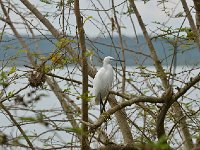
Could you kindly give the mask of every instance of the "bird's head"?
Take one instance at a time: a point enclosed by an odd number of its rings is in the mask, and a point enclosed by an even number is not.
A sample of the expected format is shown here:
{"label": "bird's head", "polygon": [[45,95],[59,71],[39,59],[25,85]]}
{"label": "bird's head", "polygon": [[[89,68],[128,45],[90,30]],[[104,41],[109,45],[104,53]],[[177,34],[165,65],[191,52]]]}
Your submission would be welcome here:
{"label": "bird's head", "polygon": [[108,56],[104,58],[103,63],[106,64],[110,63],[110,61],[114,60],[114,58],[110,56]]}

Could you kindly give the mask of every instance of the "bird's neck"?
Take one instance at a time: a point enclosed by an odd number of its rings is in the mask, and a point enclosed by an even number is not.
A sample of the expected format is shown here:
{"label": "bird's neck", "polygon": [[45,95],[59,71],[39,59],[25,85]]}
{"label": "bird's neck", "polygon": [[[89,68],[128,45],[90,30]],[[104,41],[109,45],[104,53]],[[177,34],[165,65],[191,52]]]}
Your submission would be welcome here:
{"label": "bird's neck", "polygon": [[103,67],[105,68],[110,67],[112,67],[111,64],[107,63],[103,63]]}

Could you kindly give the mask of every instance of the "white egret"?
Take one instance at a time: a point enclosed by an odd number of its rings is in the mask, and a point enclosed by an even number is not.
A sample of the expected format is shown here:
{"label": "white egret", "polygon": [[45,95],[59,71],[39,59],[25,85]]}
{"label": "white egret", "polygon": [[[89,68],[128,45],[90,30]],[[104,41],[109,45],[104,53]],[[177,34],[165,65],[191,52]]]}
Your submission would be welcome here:
{"label": "white egret", "polygon": [[103,65],[96,74],[94,79],[93,82],[93,90],[95,98],[95,104],[98,105],[100,104],[100,112],[102,113],[105,106],[104,107],[103,98],[105,98],[108,94],[110,89],[111,89],[114,77],[113,69],[110,63],[111,60],[114,60],[114,58],[110,56],[106,56],[103,61]]}

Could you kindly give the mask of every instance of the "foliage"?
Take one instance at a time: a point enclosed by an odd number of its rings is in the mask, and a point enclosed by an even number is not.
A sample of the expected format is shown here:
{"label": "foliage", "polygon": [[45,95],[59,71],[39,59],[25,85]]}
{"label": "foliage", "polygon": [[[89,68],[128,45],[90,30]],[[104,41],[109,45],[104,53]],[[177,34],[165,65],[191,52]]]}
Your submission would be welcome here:
{"label": "foliage", "polygon": [[[83,149],[88,146],[92,149],[108,149],[112,146],[116,149],[150,149],[155,150],[180,149],[192,150],[199,141],[199,124],[200,120],[199,101],[200,62],[199,58],[200,44],[199,18],[194,16],[200,14],[196,3],[192,4],[188,1],[156,0],[158,1],[143,0],[137,1],[133,0],[121,1],[87,1],[69,0],[11,1],[1,0],[1,15],[0,19],[3,23],[0,35],[0,115],[1,119],[0,128],[0,149]],[[93,105],[94,99],[92,88],[94,75],[102,63],[103,58],[108,55],[112,55],[117,61],[112,64],[115,74],[113,86],[107,97],[105,112],[100,115],[99,106]],[[81,28],[82,34],[78,32]],[[81,16],[77,17],[78,12]]]}

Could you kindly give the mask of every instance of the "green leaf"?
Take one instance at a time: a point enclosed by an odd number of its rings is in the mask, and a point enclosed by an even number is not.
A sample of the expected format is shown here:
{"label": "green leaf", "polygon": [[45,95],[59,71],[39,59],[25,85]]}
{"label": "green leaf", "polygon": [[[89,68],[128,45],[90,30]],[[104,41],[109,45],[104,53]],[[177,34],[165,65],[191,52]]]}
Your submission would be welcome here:
{"label": "green leaf", "polygon": [[87,20],[94,18],[92,16],[88,16],[83,22],[84,25],[86,21],[89,21]]}
{"label": "green leaf", "polygon": [[4,86],[3,87],[3,88],[7,88],[10,84],[8,82],[4,81],[2,81],[4,82],[0,81],[0,85]]}
{"label": "green leaf", "polygon": [[19,117],[19,120],[27,122],[33,122],[37,120],[33,117]]}
{"label": "green leaf", "polygon": [[14,94],[14,92],[15,90],[11,91],[8,92],[8,97],[12,97]]}
{"label": "green leaf", "polygon": [[22,49],[18,50],[19,55],[21,53],[27,53],[27,50],[23,49]]}
{"label": "green leaf", "polygon": [[39,0],[42,2],[46,4],[51,4],[51,1],[49,0]]}
{"label": "green leaf", "polygon": [[7,79],[7,73],[3,71],[1,71],[0,76],[0,80]]}
{"label": "green leaf", "polygon": [[67,6],[71,6],[74,2],[74,0],[67,0]]}
{"label": "green leaf", "polygon": [[76,40],[72,40],[68,38],[62,38],[56,43],[56,47],[59,49],[65,48],[69,43],[74,43],[75,41]]}
{"label": "green leaf", "polygon": [[81,134],[82,133],[82,129],[80,128],[74,128],[69,127],[65,128],[66,133],[67,132],[71,132]]}
{"label": "green leaf", "polygon": [[70,92],[70,88],[67,88],[63,90],[63,93],[67,93]]}
{"label": "green leaf", "polygon": [[168,149],[169,147],[169,146],[166,142],[165,144],[166,138],[167,137],[162,137],[156,142],[152,142],[148,143],[148,146],[153,148],[162,149]]}
{"label": "green leaf", "polygon": [[176,18],[183,17],[184,17],[183,14],[183,12],[180,12],[175,15]]}
{"label": "green leaf", "polygon": [[8,75],[10,75],[14,73],[15,71],[16,73],[16,66],[13,66],[8,73]]}
{"label": "green leaf", "polygon": [[81,94],[78,96],[77,97],[78,101],[79,99],[83,99],[89,102],[90,100],[94,98],[94,96],[89,94],[90,93],[83,93],[85,94]]}
{"label": "green leaf", "polygon": [[39,120],[43,120],[46,116],[44,114],[40,113],[37,115],[37,119]]}
{"label": "green leaf", "polygon": [[84,53],[85,57],[89,57],[95,54],[94,53],[93,51],[88,51],[90,50],[87,51]]}

